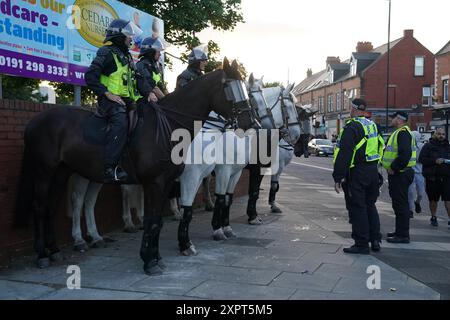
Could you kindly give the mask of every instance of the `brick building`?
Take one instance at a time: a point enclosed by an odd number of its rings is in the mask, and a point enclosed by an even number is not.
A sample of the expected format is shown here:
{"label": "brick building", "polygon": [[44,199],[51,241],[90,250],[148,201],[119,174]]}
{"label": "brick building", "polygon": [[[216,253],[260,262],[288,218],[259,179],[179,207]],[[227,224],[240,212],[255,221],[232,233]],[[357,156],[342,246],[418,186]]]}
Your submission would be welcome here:
{"label": "brick building", "polygon": [[448,94],[448,87],[450,75],[450,41],[435,55],[435,99],[433,117],[431,124],[432,130],[437,126],[441,126],[445,125],[448,135],[448,121],[447,116],[450,109],[450,106]]}
{"label": "brick building", "polygon": [[[315,74],[309,69],[306,77],[293,91],[301,105],[312,105],[319,111],[316,117],[314,131],[315,135],[326,134],[328,138],[338,133],[344,122],[349,116],[349,102],[354,98],[359,97],[366,100],[373,119],[385,130],[386,116],[386,93],[388,49],[387,43],[374,49],[371,42],[358,42],[356,49],[347,60],[341,61],[339,57],[327,57],[325,69]],[[414,37],[413,30],[405,30],[403,37],[391,42],[390,59],[389,114],[399,110],[409,112],[411,129],[428,130],[432,113],[431,109],[434,84],[435,56]]]}

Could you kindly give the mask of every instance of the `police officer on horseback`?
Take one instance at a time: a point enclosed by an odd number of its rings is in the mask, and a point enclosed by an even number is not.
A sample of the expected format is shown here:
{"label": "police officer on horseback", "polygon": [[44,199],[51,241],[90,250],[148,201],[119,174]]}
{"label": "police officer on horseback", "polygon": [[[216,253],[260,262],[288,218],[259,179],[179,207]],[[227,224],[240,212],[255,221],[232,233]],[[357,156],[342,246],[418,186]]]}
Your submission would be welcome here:
{"label": "police officer on horseback", "polygon": [[177,82],[176,89],[183,87],[189,83],[189,82],[198,78],[204,74],[205,69],[208,60],[208,56],[206,52],[200,47],[195,47],[191,52],[188,57],[188,66],[177,78]]}
{"label": "police officer on horseback", "polygon": [[141,45],[140,52],[140,61],[136,63],[137,73],[138,71],[137,83],[138,89],[141,95],[149,102],[156,102],[164,97],[168,93],[164,84],[163,69],[160,62],[161,52],[164,51],[164,46],[162,42],[159,38],[156,39],[149,37],[144,39]]}
{"label": "police officer on horseback", "polygon": [[103,178],[104,183],[112,183],[126,181],[128,177],[127,173],[123,170],[119,164],[122,152],[126,144],[128,125],[127,111],[139,98],[136,85],[136,76],[135,69],[132,57],[129,51],[132,41],[132,37],[136,35],[140,30],[129,21],[121,19],[114,19],[107,29],[104,43],[110,41],[111,45],[105,45],[99,49],[96,56],[85,75],[85,78],[88,88],[98,95],[98,113],[107,119],[109,123],[110,129],[107,134],[107,142],[104,155],[103,162],[104,167]]}
{"label": "police officer on horseback", "polygon": [[335,189],[337,193],[344,189],[346,206],[349,212],[349,216],[352,227],[352,237],[355,243],[352,247],[342,249],[345,253],[356,254],[369,254],[369,241],[373,251],[379,251],[381,242],[380,223],[378,212],[375,204],[379,195],[380,181],[380,176],[378,172],[378,165],[383,155],[384,142],[376,124],[369,119],[366,111],[367,103],[361,99],[354,99],[351,104],[351,118],[345,125],[338,138],[334,154],[334,167],[333,176],[335,183]]}

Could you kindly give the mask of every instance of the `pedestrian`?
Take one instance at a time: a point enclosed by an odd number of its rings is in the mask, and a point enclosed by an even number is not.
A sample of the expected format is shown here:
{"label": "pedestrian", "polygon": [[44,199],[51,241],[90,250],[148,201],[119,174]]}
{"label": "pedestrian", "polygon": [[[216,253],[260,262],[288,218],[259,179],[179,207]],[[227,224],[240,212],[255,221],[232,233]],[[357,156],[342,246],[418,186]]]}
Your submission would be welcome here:
{"label": "pedestrian", "polygon": [[416,152],[415,139],[413,139],[411,131],[407,124],[408,118],[408,113],[399,111],[394,113],[391,117],[393,127],[396,129],[389,138],[387,143],[382,162],[383,167],[388,171],[389,193],[392,200],[392,205],[395,215],[395,231],[388,234],[387,242],[392,243],[410,243],[409,227],[410,219],[410,214],[408,198],[408,190],[414,179],[414,170],[412,169],[416,164]]}
{"label": "pedestrian", "polygon": [[369,242],[373,251],[379,251],[381,242],[380,223],[378,212],[375,204],[379,195],[379,180],[378,165],[381,159],[384,142],[375,123],[366,117],[367,103],[361,99],[354,99],[351,104],[351,119],[347,121],[337,140],[334,156],[334,167],[333,176],[335,183],[335,189],[337,193],[344,191],[346,206],[349,212],[349,216],[352,227],[352,234],[355,244],[342,250],[346,253],[357,254],[369,254]]}
{"label": "pedestrian", "polygon": [[[408,195],[409,204],[410,212],[410,217],[412,218],[414,217],[413,210],[418,214],[422,212],[421,204],[421,200],[422,200],[425,194],[425,180],[422,174],[422,164],[420,161],[420,154],[423,147],[424,143],[421,142],[421,134],[417,131],[413,131],[413,138],[415,139],[416,147],[416,153],[419,160],[418,160],[416,164],[413,168],[414,172],[414,178],[413,182],[409,188]],[[416,193],[416,199],[414,197]]]}
{"label": "pedestrian", "polygon": [[441,199],[444,201],[446,210],[449,217],[448,226],[450,229],[450,166],[449,162],[450,156],[450,147],[449,142],[446,138],[446,134],[444,128],[438,128],[435,132],[429,143],[425,144],[420,155],[419,160],[423,165],[423,175],[426,180],[426,192],[429,199],[430,210],[432,216],[430,221],[431,225],[436,227],[438,226],[437,215],[437,209],[438,203]]}

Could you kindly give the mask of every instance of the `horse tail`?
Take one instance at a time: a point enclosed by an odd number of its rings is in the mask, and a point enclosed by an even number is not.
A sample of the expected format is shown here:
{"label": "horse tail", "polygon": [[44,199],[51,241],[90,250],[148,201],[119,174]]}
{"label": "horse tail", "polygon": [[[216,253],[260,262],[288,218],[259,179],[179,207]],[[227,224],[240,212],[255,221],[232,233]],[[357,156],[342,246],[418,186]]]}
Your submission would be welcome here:
{"label": "horse tail", "polygon": [[16,200],[16,203],[13,221],[13,226],[16,228],[23,228],[27,226],[29,222],[31,213],[33,210],[34,197],[35,181],[33,171],[33,158],[31,152],[30,147],[25,144],[20,178]]}

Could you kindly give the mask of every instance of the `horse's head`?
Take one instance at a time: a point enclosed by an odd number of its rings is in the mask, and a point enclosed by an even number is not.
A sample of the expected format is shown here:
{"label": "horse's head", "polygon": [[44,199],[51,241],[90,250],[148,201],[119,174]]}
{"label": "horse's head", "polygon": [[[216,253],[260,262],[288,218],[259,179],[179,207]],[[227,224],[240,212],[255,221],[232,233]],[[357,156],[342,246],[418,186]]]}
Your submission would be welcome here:
{"label": "horse's head", "polygon": [[311,125],[311,120],[313,116],[317,111],[312,110],[311,106],[306,106],[296,105],[297,111],[299,118],[302,130],[302,134],[301,134],[300,138],[295,145],[294,152],[297,157],[304,155],[306,159],[308,155],[308,143],[310,139],[311,133],[310,135]]}
{"label": "horse's head", "polygon": [[246,88],[238,67],[238,64],[235,59],[230,66],[230,64],[227,58],[225,58],[221,72],[221,77],[220,90],[215,91],[213,98],[213,111],[214,111],[233,123],[234,126],[245,130],[252,128],[257,127],[257,122],[250,107],[249,100]]}
{"label": "horse's head", "polygon": [[292,145],[296,143],[300,137],[301,131],[301,124],[298,115],[297,111],[296,106],[297,101],[292,91],[295,86],[295,83],[289,85],[283,90],[281,98],[281,110],[285,128],[288,129],[288,135],[283,138]]}

